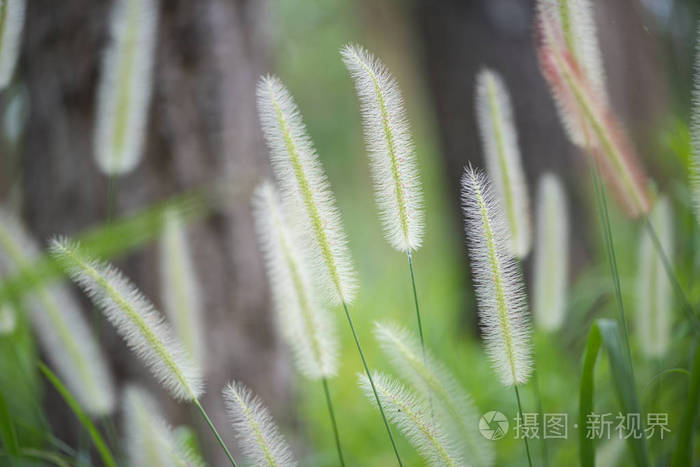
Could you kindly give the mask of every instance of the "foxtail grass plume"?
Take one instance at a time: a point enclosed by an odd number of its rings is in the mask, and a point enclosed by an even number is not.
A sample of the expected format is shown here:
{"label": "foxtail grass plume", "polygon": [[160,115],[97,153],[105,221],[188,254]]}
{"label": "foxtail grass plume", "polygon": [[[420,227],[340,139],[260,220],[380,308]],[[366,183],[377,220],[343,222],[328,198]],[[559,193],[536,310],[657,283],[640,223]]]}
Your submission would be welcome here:
{"label": "foxtail grass plume", "polygon": [[693,190],[696,216],[696,220],[700,223],[700,22],[698,25],[698,35],[696,41],[696,53],[694,69],[694,75],[692,97],[692,110],[691,131],[693,150],[693,155],[691,167],[691,183]]}
{"label": "foxtail grass plume", "polygon": [[160,242],[160,273],[162,302],[165,312],[173,326],[178,337],[191,357],[195,366],[203,370],[206,359],[205,345],[203,335],[203,326],[202,307],[199,282],[192,259],[192,255],[187,238],[187,233],[180,213],[174,208],[166,211],[164,228]]}
{"label": "foxtail grass plume", "polygon": [[490,444],[478,431],[478,413],[471,399],[444,364],[435,359],[427,349],[424,356],[419,340],[406,329],[394,324],[384,324],[376,323],[375,334],[382,349],[401,376],[410,383],[413,388],[419,392],[424,399],[429,399],[437,417],[443,425],[444,431],[456,448],[460,449],[462,459],[468,459],[473,466],[493,466],[494,452]]}
{"label": "foxtail grass plume", "polygon": [[0,3],[0,90],[5,89],[13,77],[18,55],[20,50],[26,5],[24,0],[3,0]]}
{"label": "foxtail grass plume", "polygon": [[546,173],[540,178],[537,197],[536,242],[534,256],[534,278],[533,309],[536,325],[547,331],[554,331],[559,329],[564,322],[567,296],[569,260],[569,226],[567,202],[566,194],[560,181],[556,176],[550,173]]}
{"label": "foxtail grass plume", "polygon": [[116,0],[111,14],[109,43],[103,57],[97,100],[94,148],[98,167],[105,175],[123,175],[133,170],[141,160],[152,89],[152,72],[154,60],[157,30],[158,4],[156,0]]}
{"label": "foxtail grass plume", "polygon": [[203,465],[193,459],[176,441],[172,429],[162,417],[155,401],[147,392],[134,386],[128,386],[123,392],[124,422],[124,428],[129,465],[133,467],[199,467]]}
{"label": "foxtail grass plume", "polygon": [[259,466],[275,466],[280,467],[297,465],[292,455],[290,448],[280,432],[268,410],[259,399],[246,387],[240,383],[234,382],[224,389],[223,394],[230,421],[243,454],[251,464]]}
{"label": "foxtail grass plume", "polygon": [[66,239],[53,239],[51,246],[51,253],[67,271],[72,279],[90,298],[95,305],[102,310],[105,315],[135,354],[144,361],[158,381],[178,400],[196,400],[204,390],[199,368],[193,365],[186,350],[176,337],[171,327],[136,286],[117,269],[108,263],[92,258],[83,252],[79,245]]}
{"label": "foxtail grass plume", "polygon": [[277,77],[265,76],[259,81],[257,89],[258,109],[263,133],[270,151],[271,162],[287,209],[295,214],[289,217],[296,222],[294,229],[304,234],[304,244],[311,261],[315,282],[319,284],[333,304],[352,303],[356,289],[356,278],[340,216],[331,190],[303,121],[301,114],[291,95]]}
{"label": "foxtail grass plume", "polygon": [[[81,313],[79,305],[70,290],[64,285],[54,283],[45,285],[37,285],[23,297],[22,304],[28,315],[46,356],[79,404],[84,410],[92,415],[106,415],[113,411],[115,403],[113,382],[104,356],[89,326]],[[12,215],[0,209],[0,271],[15,273],[31,266],[41,255],[36,243],[21,223]]]}
{"label": "foxtail grass plume", "polygon": [[313,288],[309,272],[295,236],[288,226],[278,194],[270,182],[264,182],[256,190],[253,199],[253,206],[256,228],[261,248],[264,256],[280,331],[293,352],[296,365],[302,374],[311,379],[317,379],[334,376],[337,370],[338,346],[334,324],[329,311],[322,304]]}
{"label": "foxtail grass plume", "polygon": [[472,274],[478,303],[480,322],[488,355],[503,384],[507,386],[526,383],[532,372],[531,341],[531,331],[524,288],[518,263],[510,252],[508,225],[489,181],[485,175],[469,166],[462,179],[462,197]]}
{"label": "foxtail grass plume", "polygon": [[341,56],[354,81],[361,105],[366,145],[369,153],[377,203],[380,211],[386,238],[392,246],[399,251],[410,252],[420,247],[422,240],[424,227],[422,205],[422,193],[414,146],[412,140],[409,125],[400,90],[396,81],[383,64],[370,53],[359,45],[346,45],[341,51]]}
{"label": "foxtail grass plume", "polygon": [[0,336],[4,336],[12,334],[15,330],[17,325],[17,320],[14,308],[8,304],[0,305]]}
{"label": "foxtail grass plume", "polygon": [[494,185],[502,207],[504,209],[510,232],[512,254],[518,258],[524,258],[530,252],[531,244],[530,203],[525,174],[523,170],[514,116],[511,101],[505,84],[498,74],[488,69],[482,69],[477,76],[476,85],[476,113],[485,156],[487,171]]}
{"label": "foxtail grass plume", "polygon": [[[637,291],[637,304],[638,316],[637,325],[639,333],[640,349],[647,358],[659,358],[664,356],[668,349],[671,337],[672,311],[672,290],[670,281],[664,269],[662,259],[654,245],[651,235],[648,230],[643,230],[640,238],[638,255],[639,259]],[[662,196],[658,198],[652,211],[649,220],[657,236],[664,253],[670,260],[673,256],[673,226],[672,209],[668,198]]]}
{"label": "foxtail grass plume", "polygon": [[[586,27],[572,24],[585,18],[571,8],[563,10],[548,2],[541,2],[537,18],[538,40],[538,54],[541,70],[549,84],[563,124],[571,141],[592,156],[595,164],[601,167],[602,174],[611,186],[618,201],[630,217],[636,218],[649,212],[651,203],[646,176],[633,147],[603,93],[604,85],[595,84],[603,80],[602,73],[596,71],[597,66],[586,66],[586,61],[595,62],[585,55],[592,55],[579,49],[571,49],[569,43],[577,39],[572,35],[574,31],[594,31]],[[563,11],[568,11],[570,15],[565,21],[561,16]],[[584,49],[591,49],[595,43],[592,39]]]}
{"label": "foxtail grass plume", "polygon": [[[400,430],[426,461],[431,466],[458,466],[465,465],[466,459],[462,458],[459,449],[450,439],[436,418],[434,423],[431,419],[431,412],[427,403],[408,390],[399,383],[386,375],[373,372],[373,381],[382,404],[386,409],[388,418]],[[369,400],[374,403],[375,399],[369,380],[365,374],[358,375],[360,384]]]}

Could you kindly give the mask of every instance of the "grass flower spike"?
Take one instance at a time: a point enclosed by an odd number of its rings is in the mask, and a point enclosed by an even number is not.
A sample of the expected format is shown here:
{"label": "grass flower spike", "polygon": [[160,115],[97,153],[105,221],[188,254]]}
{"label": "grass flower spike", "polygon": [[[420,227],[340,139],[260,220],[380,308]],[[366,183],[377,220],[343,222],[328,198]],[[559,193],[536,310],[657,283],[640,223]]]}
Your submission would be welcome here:
{"label": "grass flower spike", "polygon": [[129,465],[133,467],[200,467],[199,463],[192,460],[188,454],[177,443],[171,429],[162,417],[155,402],[149,394],[142,390],[133,386],[128,386],[124,391],[124,423]]}
{"label": "grass flower spike", "polygon": [[141,159],[152,88],[152,73],[156,43],[157,13],[158,6],[156,0],[117,0],[112,11],[109,42],[103,58],[97,101],[97,116],[94,146],[97,163],[101,171],[108,175],[123,175],[134,169]]}
{"label": "grass flower spike", "polygon": [[[572,7],[575,2],[566,2],[567,8],[553,7],[551,1],[541,3],[538,13],[538,55],[542,72],[549,84],[563,124],[572,142],[586,151],[600,167],[603,175],[613,189],[617,199],[630,217],[636,218],[649,212],[651,206],[646,177],[637,156],[620,123],[612,111],[603,90],[604,84],[595,84],[603,80],[602,71],[595,71],[599,67],[588,64],[597,61],[590,56],[595,43],[592,39],[585,47],[580,44],[573,48],[570,44],[579,40],[573,36],[574,31],[588,31],[589,35],[594,34],[593,30],[585,25],[574,25],[578,21],[586,22],[586,14],[580,15]],[[563,18],[562,13],[571,15]]]}
{"label": "grass flower spike", "polygon": [[[437,466],[456,466],[465,465],[465,460],[461,458],[459,450],[451,441],[441,426],[432,422],[428,405],[397,382],[380,373],[374,373],[373,379],[382,404],[386,407],[389,418],[408,439],[430,465]],[[370,401],[374,401],[374,395],[368,379],[365,375],[359,375],[361,385]]]}
{"label": "grass flower spike", "polygon": [[488,173],[493,182],[501,204],[504,210],[508,224],[512,246],[511,251],[518,258],[524,258],[529,253],[531,246],[530,207],[528,191],[519,148],[516,127],[510,98],[502,78],[492,70],[484,69],[477,75],[476,90],[476,112],[483,145]]}
{"label": "grass flower spike", "polygon": [[205,346],[202,327],[203,321],[199,282],[196,274],[183,221],[177,210],[173,209],[166,212],[164,229],[160,243],[160,272],[162,301],[166,314],[173,325],[177,335],[197,367],[203,369],[206,358]]}
{"label": "grass flower spike", "polygon": [[516,261],[510,252],[508,226],[488,180],[483,174],[469,166],[462,179],[464,215],[473,277],[478,301],[480,321],[488,354],[503,384],[507,386],[526,383],[532,371],[531,352],[531,332],[521,274]]}
{"label": "grass flower spike", "polygon": [[293,351],[296,363],[301,373],[311,379],[335,376],[337,368],[338,345],[333,322],[329,312],[321,303],[313,289],[310,276],[302,254],[284,216],[280,199],[271,183],[265,181],[255,192],[253,203],[256,226],[267,269],[280,329]]}
{"label": "grass flower spike", "polygon": [[569,256],[569,229],[568,212],[566,195],[559,179],[550,172],[540,177],[537,202],[537,224],[534,269],[533,311],[536,324],[543,329],[550,331],[558,330],[562,325],[565,315],[568,280]]}
{"label": "grass flower spike", "polygon": [[462,388],[450,371],[427,351],[424,358],[419,340],[407,330],[394,324],[382,324],[376,323],[375,334],[382,349],[401,376],[426,399],[430,398],[431,404],[447,435],[460,450],[463,459],[469,459],[473,466],[493,466],[494,452],[491,446],[478,431],[478,413],[470,397]]}
{"label": "grass flower spike", "polygon": [[[668,276],[665,272],[661,257],[655,248],[649,231],[645,229],[641,234],[638,256],[639,260],[637,290],[637,305],[638,315],[637,324],[639,333],[640,347],[644,355],[650,358],[660,358],[664,356],[669,347],[671,336],[672,312],[672,292],[671,283]],[[667,197],[659,197],[656,202],[650,217],[650,221],[667,258],[673,258],[673,219],[671,206]]]}
{"label": "grass flower spike", "polygon": [[[58,284],[39,285],[27,295],[23,302],[35,331],[47,357],[80,405],[91,415],[104,415],[113,412],[115,399],[112,378],[102,352],[72,293],[66,286]],[[25,229],[15,217],[0,209],[0,271],[15,272],[28,267],[39,258],[40,254],[38,247]],[[8,304],[4,310],[13,311]]]}
{"label": "grass flower spike", "polygon": [[395,249],[406,252],[415,250],[421,245],[423,234],[422,194],[414,147],[411,137],[409,125],[398,84],[381,62],[360,46],[348,45],[341,50],[342,58],[354,81],[361,105],[365,138],[370,158],[377,202],[380,210],[386,236],[389,242]]}
{"label": "grass flower spike", "polygon": [[20,48],[26,5],[24,0],[3,0],[0,4],[0,90],[6,88],[13,77]]}
{"label": "grass flower spike", "polygon": [[282,192],[282,198],[288,202],[286,208],[295,213],[295,229],[307,235],[304,244],[308,248],[316,281],[321,285],[328,296],[335,304],[352,303],[356,287],[355,275],[339,213],[327,180],[307,132],[296,104],[288,91],[276,77],[268,76],[261,79],[257,89],[259,113],[263,132],[271,153],[271,162]]}
{"label": "grass flower spike", "polygon": [[199,368],[193,365],[186,350],[176,338],[169,324],[164,321],[162,316],[145,296],[118,270],[107,263],[90,258],[81,251],[78,245],[64,239],[57,239],[52,241],[51,252],[68,272],[73,280],[81,287],[112,324],[138,357],[142,359],[162,385],[178,400],[196,400],[203,390],[203,386]]}
{"label": "grass flower spike", "polygon": [[262,466],[279,467],[297,465],[292,455],[291,450],[278,429],[268,410],[259,399],[247,388],[240,383],[234,382],[227,387],[223,392],[230,420],[242,451],[251,464]]}

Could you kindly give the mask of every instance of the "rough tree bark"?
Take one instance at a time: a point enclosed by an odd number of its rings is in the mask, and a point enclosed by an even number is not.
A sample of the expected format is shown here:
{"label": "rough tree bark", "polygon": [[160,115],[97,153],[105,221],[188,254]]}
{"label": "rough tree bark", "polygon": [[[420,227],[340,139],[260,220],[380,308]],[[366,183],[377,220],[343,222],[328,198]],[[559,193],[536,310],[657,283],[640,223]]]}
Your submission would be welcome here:
{"label": "rough tree bark", "polygon": [[[255,83],[265,64],[264,3],[251,0],[208,0],[197,2],[173,0],[161,2],[154,89],[144,159],[136,171],[118,181],[117,213],[126,213],[169,197],[185,189],[223,179],[230,180],[230,194],[215,214],[190,227],[190,239],[203,292],[208,352],[206,375],[207,391],[202,401],[231,448],[235,448],[219,394],[225,383],[234,378],[244,381],[267,402],[279,416],[288,408],[288,369],[269,324],[266,284],[250,218],[249,201],[252,188],[267,173],[267,163],[255,112]],[[25,221],[42,241],[57,233],[72,235],[106,220],[108,182],[95,165],[92,144],[96,89],[102,50],[106,42],[110,2],[75,0],[59,5],[49,0],[28,1],[25,36],[18,78],[26,83],[32,103],[21,158]],[[159,393],[159,399],[173,425],[192,419],[213,465],[224,465],[224,459],[201,420],[186,406],[171,402],[107,324],[103,323],[102,340],[119,384],[136,381]],[[156,248],[151,245],[117,262],[155,303],[159,303]],[[75,441],[76,425],[55,394],[48,394],[46,403],[56,432]]]}

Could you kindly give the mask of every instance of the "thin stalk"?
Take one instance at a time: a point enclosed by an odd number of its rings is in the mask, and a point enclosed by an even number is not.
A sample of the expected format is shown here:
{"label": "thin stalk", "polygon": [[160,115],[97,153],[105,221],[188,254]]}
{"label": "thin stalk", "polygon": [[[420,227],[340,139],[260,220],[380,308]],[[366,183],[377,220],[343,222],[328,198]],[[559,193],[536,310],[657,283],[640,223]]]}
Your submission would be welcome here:
{"label": "thin stalk", "polygon": [[[427,368],[427,361],[423,331],[418,299],[414,273],[413,262],[410,249],[407,254],[411,280],[418,327],[421,345],[422,355],[424,364]],[[434,425],[434,418],[432,400],[429,387],[427,387],[428,399],[431,415],[431,420]]]}
{"label": "thin stalk", "polygon": [[629,339],[628,327],[624,310],[619,273],[617,266],[616,258],[605,193],[605,189],[599,176],[597,165],[593,162],[593,174],[595,193],[605,241],[607,255],[612,277],[618,309],[619,318],[623,332],[623,336],[625,347],[625,351],[631,375],[634,377]]}
{"label": "thin stalk", "polygon": [[326,377],[322,377],[322,381],[327,403],[330,417],[334,434],[337,451],[341,467],[345,466],[344,458],[343,458],[339,434],[336,422],[334,411]]}
{"label": "thin stalk", "polygon": [[215,436],[218,442],[225,452],[229,460],[233,467],[237,467],[236,463],[224,442],[208,416],[204,409],[201,405],[198,399],[194,398],[194,403],[207,423],[210,429]]}
{"label": "thin stalk", "polygon": [[687,314],[692,326],[696,332],[700,332],[700,325],[686,294],[674,270],[670,260],[663,249],[657,234],[653,226],[650,221],[649,216],[645,216],[644,220],[644,224],[650,235],[655,248],[661,259],[665,271],[673,285],[676,293],[683,303],[683,311]]}
{"label": "thin stalk", "polygon": [[364,367],[364,369],[369,381],[373,392],[386,429],[390,439],[399,466],[403,466],[397,447],[382,405],[377,392],[368,366],[351,317],[347,304],[343,300],[343,305],[347,319],[349,324],[357,347]]}
{"label": "thin stalk", "polygon": [[537,405],[538,414],[540,422],[540,434],[542,437],[541,448],[542,446],[542,458],[544,466],[549,466],[549,460],[547,447],[546,442],[544,435],[545,426],[544,423],[544,415],[539,383],[538,378],[538,372],[536,367],[533,373],[533,381]]}
{"label": "thin stalk", "polygon": [[[518,389],[517,384],[514,384],[514,386],[520,418],[520,423],[524,423],[524,419],[522,409],[521,402]],[[533,465],[529,448],[527,437],[523,437],[525,445],[529,466],[532,467]]]}

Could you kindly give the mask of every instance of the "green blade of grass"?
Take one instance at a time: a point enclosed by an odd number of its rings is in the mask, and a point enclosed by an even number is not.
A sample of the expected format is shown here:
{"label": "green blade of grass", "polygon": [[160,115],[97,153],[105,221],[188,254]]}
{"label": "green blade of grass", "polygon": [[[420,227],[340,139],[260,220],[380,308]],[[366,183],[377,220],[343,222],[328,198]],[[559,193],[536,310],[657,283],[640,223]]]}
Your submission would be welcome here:
{"label": "green blade of grass", "polygon": [[0,437],[7,452],[11,457],[18,456],[20,452],[19,445],[14,425],[11,418],[5,399],[1,390],[0,393]]}
{"label": "green blade of grass", "polygon": [[88,432],[106,467],[116,467],[116,463],[106,443],[93,423],[83,411],[78,404],[76,400],[55,374],[46,366],[39,361],[39,368],[46,378],[50,382],[63,398],[74,413],[80,422]]}
{"label": "green blade of grass", "polygon": [[687,404],[682,420],[676,448],[672,456],[671,467],[679,467],[692,465],[692,456],[691,441],[694,424],[696,418],[700,396],[700,345],[696,345],[696,350],[693,365]]}
{"label": "green blade of grass", "polygon": [[[580,456],[581,465],[585,467],[593,467],[595,463],[595,439],[588,439],[587,426],[588,415],[594,413],[594,371],[600,348],[604,348],[608,356],[614,389],[617,396],[621,411],[625,414],[639,414],[642,419],[642,412],[638,399],[633,376],[630,371],[625,354],[624,343],[619,331],[618,325],[615,321],[604,319],[599,319],[591,326],[585,352],[584,362],[580,386],[579,413],[579,434]],[[637,438],[630,436],[627,441],[632,453],[635,464],[642,467],[651,466],[644,436]],[[639,429],[643,431],[643,421]]]}

